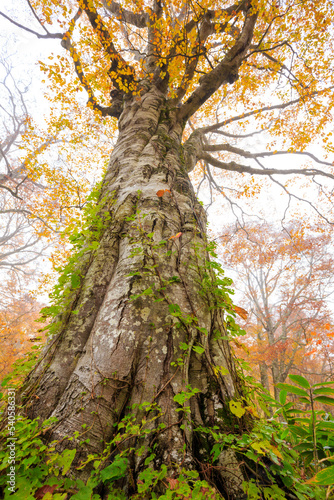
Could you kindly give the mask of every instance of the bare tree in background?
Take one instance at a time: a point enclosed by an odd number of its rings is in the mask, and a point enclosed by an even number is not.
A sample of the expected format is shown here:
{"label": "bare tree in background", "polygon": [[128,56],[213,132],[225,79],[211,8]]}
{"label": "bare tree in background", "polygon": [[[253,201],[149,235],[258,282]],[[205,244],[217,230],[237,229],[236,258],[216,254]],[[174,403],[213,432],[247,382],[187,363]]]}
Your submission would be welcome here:
{"label": "bare tree in background", "polygon": [[[12,73],[9,62],[1,61],[1,68],[3,75],[0,84],[1,89],[0,112],[0,271],[18,273],[23,273],[27,275],[33,273],[33,266],[42,255],[46,245],[42,243],[34,225],[36,219],[27,206],[27,201],[36,196],[36,191],[43,189],[43,185],[37,185],[29,176],[27,165],[30,159],[28,155],[22,162],[22,137],[26,132],[29,125],[29,115],[27,107],[27,96],[29,85],[17,82]],[[40,149],[45,148],[46,144],[42,144]]]}

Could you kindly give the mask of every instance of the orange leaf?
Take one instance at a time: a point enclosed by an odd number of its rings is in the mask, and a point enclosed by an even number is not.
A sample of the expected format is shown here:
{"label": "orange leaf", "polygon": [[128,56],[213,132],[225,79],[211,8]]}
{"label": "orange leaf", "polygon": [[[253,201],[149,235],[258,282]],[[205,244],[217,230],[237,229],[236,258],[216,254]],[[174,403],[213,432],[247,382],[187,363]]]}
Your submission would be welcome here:
{"label": "orange leaf", "polygon": [[182,234],[182,232],[180,232],[175,235],[170,237],[169,240],[174,239],[175,239],[179,238]]}
{"label": "orange leaf", "polygon": [[166,189],[162,190],[157,191],[156,195],[159,197],[162,197],[166,192],[171,193],[170,190]]}
{"label": "orange leaf", "polygon": [[240,307],[234,305],[233,308],[236,313],[243,319],[246,320],[248,316],[248,312],[244,309]]}

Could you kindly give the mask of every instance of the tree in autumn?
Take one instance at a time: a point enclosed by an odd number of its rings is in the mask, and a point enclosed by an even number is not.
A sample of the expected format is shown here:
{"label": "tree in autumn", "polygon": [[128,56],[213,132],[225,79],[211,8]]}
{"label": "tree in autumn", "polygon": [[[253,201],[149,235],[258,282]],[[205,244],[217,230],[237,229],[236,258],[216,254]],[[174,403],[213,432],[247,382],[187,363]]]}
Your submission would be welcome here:
{"label": "tree in autumn", "polygon": [[[17,78],[17,68],[12,66],[12,57],[4,50],[0,62],[0,209],[0,265],[1,287],[0,312],[0,378],[2,379],[11,369],[13,362],[24,355],[31,347],[31,339],[42,326],[34,322],[38,317],[38,312],[41,306],[27,291],[36,285],[37,278],[40,274],[42,259],[50,253],[50,243],[57,245],[64,254],[64,246],[59,236],[59,229],[71,224],[74,214],[68,218],[68,205],[72,205],[72,210],[77,205],[84,204],[86,198],[87,182],[82,182],[78,186],[78,181],[70,163],[58,178],[52,173],[59,168],[60,158],[49,161],[48,169],[42,167],[46,150],[50,155],[61,141],[61,127],[50,126],[48,130],[42,130],[35,125],[29,111],[33,106],[31,91],[31,83]],[[68,148],[70,140],[67,134],[66,144]],[[55,254],[56,266],[60,258]]]}
{"label": "tree in autumn", "polygon": [[[101,128],[83,112],[81,120],[76,113],[77,124],[75,130],[70,131],[68,124],[71,117],[68,112],[65,117],[56,109],[50,118],[33,113],[36,106],[36,89],[30,80],[24,75],[18,77],[18,64],[13,66],[13,57],[6,45],[0,63],[0,223],[1,230],[0,241],[0,266],[18,272],[39,258],[50,241],[54,244],[58,241],[60,233],[80,220],[80,212],[85,204],[91,187],[96,181],[97,174],[96,169],[90,169],[90,179],[86,178],[87,164],[91,159],[93,148],[96,153],[96,164],[106,162],[111,147],[106,148],[106,141],[111,142],[107,132],[103,135],[105,140],[101,140]],[[80,162],[80,168],[70,159],[74,157]],[[100,146],[96,147],[97,135]]]}
{"label": "tree in autumn", "polygon": [[[285,226],[277,229],[265,223],[258,223],[235,232],[234,228],[230,231],[224,231],[220,254],[223,264],[237,273],[237,280],[243,297],[242,304],[249,313],[246,329],[249,333],[246,344],[250,351],[251,362],[258,365],[261,382],[267,389],[272,385],[277,399],[279,395],[278,383],[285,382],[289,373],[294,372],[311,378],[316,372],[326,381],[332,374],[332,364],[331,359],[333,351],[331,336],[333,320],[329,301],[334,290],[332,244],[330,235],[324,226],[306,227],[299,221],[294,221]],[[316,352],[317,368],[311,360]]]}
{"label": "tree in autumn", "polygon": [[[42,39],[58,39],[65,51],[41,68],[49,79],[54,110],[61,108],[69,129],[75,127],[75,112],[87,95],[87,116],[93,116],[106,131],[117,129],[117,138],[99,191],[94,191],[97,204],[87,204],[87,226],[69,237],[76,248],[54,292],[52,335],[40,359],[24,385],[23,400],[28,416],[59,419],[49,431],[49,439],[58,441],[59,450],[67,448],[67,435],[74,436],[69,445],[76,451],[76,476],[85,479],[91,467],[79,468],[91,454],[102,452],[114,437],[118,453],[130,448],[127,473],[117,483],[128,497],[137,492],[139,474],[150,464],[151,471],[167,467],[170,489],[183,470],[197,471],[227,498],[242,498],[242,481],[250,471],[230,448],[222,450],[212,465],[207,435],[198,429],[206,425],[218,425],[224,433],[249,430],[253,424],[250,412],[234,415],[229,402],[241,402],[245,394],[244,382],[231,353],[227,328],[237,328],[225,320],[224,311],[233,312],[229,295],[229,281],[214,274],[215,262],[208,259],[214,252],[206,237],[206,212],[196,197],[188,174],[195,171],[235,206],[230,196],[256,196],[267,182],[280,185],[291,206],[305,197],[294,190],[294,182],[316,188],[319,207],[312,196],[307,200],[321,217],[331,222],[333,168],[328,158],[320,159],[305,148],[321,134],[325,155],[333,152],[329,124],[333,110],[332,23],[334,7],[331,1],[252,0],[187,2],[171,0],[128,1],[120,3],[109,0],[27,0],[33,20],[29,24],[2,11],[2,17]],[[300,166],[280,164],[277,168],[264,163],[270,157],[282,158],[297,152],[305,163]],[[244,149],[246,142],[262,129],[269,141],[266,151]],[[142,430],[122,435],[121,429],[135,420]],[[157,479],[153,488],[157,494],[165,490],[169,483]],[[115,449],[107,459],[112,463]],[[114,435],[119,424],[120,438]]]}
{"label": "tree in autumn", "polygon": [[19,149],[22,144],[22,137],[29,126],[29,115],[27,109],[27,97],[28,85],[21,84],[15,80],[10,63],[6,61],[1,61],[0,69],[2,74],[1,89],[0,112],[1,121],[0,126],[0,213],[1,220],[0,225],[0,269],[3,275],[31,274],[31,266],[41,255],[45,249],[34,229],[34,223],[31,211],[26,200],[34,198],[34,193],[38,188],[29,178],[27,165],[30,157],[21,162],[19,158]]}
{"label": "tree in autumn", "polygon": [[[0,275],[2,279],[3,294],[6,295],[6,280],[9,289],[13,290],[13,279],[17,284],[16,301],[21,290],[21,302],[29,287],[35,286],[43,258],[48,257],[53,249],[52,262],[54,268],[62,265],[67,255],[67,249],[62,233],[80,224],[82,209],[87,201],[90,188],[96,181],[96,169],[90,169],[90,179],[86,177],[87,163],[91,158],[97,135],[99,136],[99,151],[95,155],[97,164],[106,161],[110,150],[109,144],[106,152],[107,133],[103,142],[100,137],[102,131],[89,119],[85,119],[82,127],[78,120],[76,129],[71,133],[67,130],[64,137],[65,118],[58,112],[49,119],[34,115],[36,89],[27,76],[18,74],[19,63],[14,64],[8,42],[3,48],[0,63],[0,254]],[[75,157],[80,163],[79,170],[69,157]],[[46,284],[50,276],[44,276],[43,280]],[[26,307],[32,307],[29,300]],[[78,135],[81,139],[78,147]]]}
{"label": "tree in autumn", "polygon": [[2,286],[2,296],[0,306],[0,380],[3,380],[6,375],[10,372],[14,362],[25,355],[31,349],[33,340],[41,336],[38,332],[41,328],[41,324],[36,322],[39,317],[39,309],[42,307],[31,296],[17,293],[17,284],[15,279],[7,281],[6,286]]}

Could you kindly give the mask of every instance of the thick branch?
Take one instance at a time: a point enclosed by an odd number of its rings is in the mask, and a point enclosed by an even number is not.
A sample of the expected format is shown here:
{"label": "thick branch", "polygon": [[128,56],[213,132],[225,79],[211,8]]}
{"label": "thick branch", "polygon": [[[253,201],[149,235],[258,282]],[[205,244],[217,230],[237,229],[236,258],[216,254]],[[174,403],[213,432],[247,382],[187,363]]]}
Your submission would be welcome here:
{"label": "thick branch", "polygon": [[[215,25],[211,21],[214,17],[214,10],[206,13],[203,17],[198,33],[197,37],[198,45],[193,49],[192,57],[188,59],[183,77],[180,85],[177,90],[175,102],[180,102],[185,95],[187,91],[188,87],[194,76],[200,56],[205,53],[204,44],[207,39],[215,30]],[[224,30],[228,24],[227,22],[223,24],[221,29]],[[196,24],[194,21],[194,27]]]}
{"label": "thick branch", "polygon": [[35,10],[31,4],[30,0],[27,0],[28,5],[33,15],[42,28],[46,33],[49,33],[47,29],[41,21],[37,14],[36,14]]}
{"label": "thick branch", "polygon": [[[92,3],[85,0],[79,0],[80,8],[85,12],[94,31],[98,39],[105,51],[110,57],[112,62],[110,67],[109,76],[115,88],[122,91],[129,87],[129,83],[134,82],[134,77],[135,73],[133,69],[122,57],[117,50],[115,46],[108,30],[105,26],[101,17],[92,5]],[[120,75],[122,78],[122,85],[119,84]]]}
{"label": "thick branch", "polygon": [[208,144],[203,146],[204,151],[217,152],[221,151],[225,151],[233,153],[243,157],[251,159],[255,159],[259,157],[267,157],[280,155],[293,154],[303,155],[310,157],[314,161],[320,164],[333,167],[333,163],[321,160],[311,153],[302,151],[303,152],[295,151],[284,151],[266,152],[252,153],[235,147],[228,144],[216,144],[212,145]]}
{"label": "thick branch", "polygon": [[240,173],[247,173],[253,175],[283,175],[300,174],[306,176],[313,176],[318,175],[334,179],[334,175],[317,169],[312,168],[300,169],[284,169],[262,168],[264,169],[250,167],[248,166],[239,164],[233,161],[231,162],[223,162],[219,160],[204,152],[203,152],[198,159],[202,159],[210,164],[215,167],[225,170],[232,171]]}
{"label": "thick branch", "polygon": [[258,14],[253,12],[250,16],[247,12],[245,20],[241,34],[233,46],[228,52],[224,58],[215,68],[200,79],[200,84],[179,110],[178,119],[185,121],[189,119],[191,115],[195,113],[206,100],[218,90],[220,86],[226,83],[233,83],[238,77],[238,71],[249,47],[253,36],[253,32],[256,22]]}
{"label": "thick branch", "polygon": [[158,47],[156,43],[156,39],[157,31],[155,25],[161,17],[163,12],[160,0],[153,0],[153,8],[151,13],[149,17],[148,30],[147,34],[148,38],[147,46],[146,51],[147,52],[146,67],[147,72],[154,72],[154,80],[159,86],[160,82],[160,75],[161,71],[165,71],[166,75],[164,79],[165,85],[168,80],[168,71],[167,65],[163,65],[161,68],[155,66],[159,58],[158,52]]}
{"label": "thick branch", "polygon": [[93,109],[99,112],[103,116],[109,116],[118,118],[120,116],[122,109],[119,102],[115,100],[110,107],[104,107],[98,104],[96,97],[95,97],[91,88],[83,72],[81,63],[77,52],[70,41],[69,37],[65,37],[62,42],[62,46],[69,51],[74,64],[75,70],[80,82],[86,91],[88,95],[88,99],[87,104]]}
{"label": "thick branch", "polygon": [[129,24],[130,24],[139,28],[146,28],[149,21],[149,17],[147,13],[143,12],[135,13],[123,8],[119,3],[111,0],[103,0],[103,5],[107,11],[114,15],[117,19]]}

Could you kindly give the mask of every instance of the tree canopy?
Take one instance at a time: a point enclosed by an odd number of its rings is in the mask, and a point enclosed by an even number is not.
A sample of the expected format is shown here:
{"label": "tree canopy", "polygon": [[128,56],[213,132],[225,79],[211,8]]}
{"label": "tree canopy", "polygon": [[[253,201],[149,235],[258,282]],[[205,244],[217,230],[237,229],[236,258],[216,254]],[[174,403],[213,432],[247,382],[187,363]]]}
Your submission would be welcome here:
{"label": "tree canopy", "polygon": [[[184,144],[190,153],[188,169],[192,170],[197,162],[196,181],[217,190],[238,214],[247,210],[247,198],[256,199],[267,182],[279,185],[286,197],[286,206],[294,210],[302,199],[330,223],[332,174],[332,162],[325,156],[333,151],[332,133],[329,125],[332,119],[333,97],[332,24],[333,6],[331,1],[262,1],[218,2],[141,1],[121,3],[110,1],[81,1],[28,1],[33,23],[28,27],[22,19],[1,12],[2,16],[41,39],[57,38],[66,51],[41,65],[50,85],[50,98],[55,104],[58,126],[67,126],[70,131],[83,113],[81,106],[85,101],[105,130],[113,130],[114,122],[109,117],[119,118],[125,101],[135,96],[139,98],[152,84],[165,95],[168,108],[174,112],[175,119],[186,126],[185,139],[195,133],[197,139]],[[308,147],[315,143],[322,146],[319,158]],[[285,156],[299,152],[300,160],[285,162]],[[297,179],[297,188],[285,181],[287,176]],[[305,183],[300,176],[314,187],[305,195]],[[264,138],[260,150],[256,140],[260,132]],[[242,205],[240,198],[246,198],[246,205]]]}

